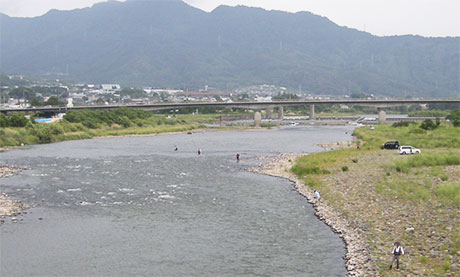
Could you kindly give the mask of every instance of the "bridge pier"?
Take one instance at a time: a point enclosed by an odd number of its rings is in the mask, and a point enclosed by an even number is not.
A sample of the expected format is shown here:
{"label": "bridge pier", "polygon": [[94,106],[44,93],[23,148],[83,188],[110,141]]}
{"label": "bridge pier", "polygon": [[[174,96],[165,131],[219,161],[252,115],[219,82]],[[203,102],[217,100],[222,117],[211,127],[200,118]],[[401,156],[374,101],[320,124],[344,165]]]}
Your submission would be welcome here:
{"label": "bridge pier", "polygon": [[258,111],[257,110],[254,114],[254,127],[257,128],[261,128],[262,118],[261,113]]}
{"label": "bridge pier", "polygon": [[279,119],[283,120],[284,118],[284,106],[280,106],[278,107]]}
{"label": "bridge pier", "polygon": [[315,120],[315,106],[314,104],[310,104],[309,106],[310,108],[309,119],[311,120]]}
{"label": "bridge pier", "polygon": [[379,123],[380,124],[385,124],[386,122],[386,109],[382,107],[378,107]]}
{"label": "bridge pier", "polygon": [[266,108],[266,117],[267,119],[271,119],[272,113],[272,112],[271,108]]}

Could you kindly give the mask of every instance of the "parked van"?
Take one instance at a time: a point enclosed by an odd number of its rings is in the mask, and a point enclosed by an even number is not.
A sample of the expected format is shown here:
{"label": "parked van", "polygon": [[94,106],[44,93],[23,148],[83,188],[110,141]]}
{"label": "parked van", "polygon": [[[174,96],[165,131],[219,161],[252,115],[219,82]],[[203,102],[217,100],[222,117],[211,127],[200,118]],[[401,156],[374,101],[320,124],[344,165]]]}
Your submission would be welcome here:
{"label": "parked van", "polygon": [[399,149],[399,153],[400,155],[415,154],[420,154],[421,152],[421,150],[411,146],[401,146]]}

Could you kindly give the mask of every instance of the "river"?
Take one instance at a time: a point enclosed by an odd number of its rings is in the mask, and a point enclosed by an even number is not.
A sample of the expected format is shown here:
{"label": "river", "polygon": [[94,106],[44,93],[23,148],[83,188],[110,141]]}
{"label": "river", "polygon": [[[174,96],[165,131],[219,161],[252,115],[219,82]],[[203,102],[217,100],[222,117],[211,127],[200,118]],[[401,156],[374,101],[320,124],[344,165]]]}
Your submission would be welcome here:
{"label": "river", "polygon": [[[133,137],[103,138],[38,145],[0,153],[0,163],[30,168],[16,176],[0,179],[0,190],[32,207],[13,224],[10,219],[0,226],[0,276],[101,276],[118,276],[133,275],[158,276],[346,276],[344,257],[345,247],[342,240],[314,216],[314,211],[304,198],[298,194],[287,180],[251,173],[244,169],[260,164],[259,157],[284,153],[309,153],[323,150],[316,144],[350,139],[351,127],[292,127],[273,130],[217,132]],[[237,163],[235,157],[237,152],[241,154],[241,161]],[[201,157],[197,153],[198,147],[203,151]],[[173,151],[176,144],[179,151]]]}

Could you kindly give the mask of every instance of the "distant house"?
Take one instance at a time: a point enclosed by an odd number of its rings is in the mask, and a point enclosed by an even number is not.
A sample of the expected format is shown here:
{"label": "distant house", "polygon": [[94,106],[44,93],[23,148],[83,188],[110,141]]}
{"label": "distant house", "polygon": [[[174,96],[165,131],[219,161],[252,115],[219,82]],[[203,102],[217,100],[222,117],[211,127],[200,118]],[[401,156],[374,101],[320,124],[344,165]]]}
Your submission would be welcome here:
{"label": "distant house", "polygon": [[254,99],[255,101],[260,102],[270,102],[272,101],[272,97],[270,96],[264,97],[256,95],[256,97]]}
{"label": "distant house", "polygon": [[112,93],[112,94],[120,90],[121,89],[120,85],[116,84],[102,84],[101,86],[104,93]]}

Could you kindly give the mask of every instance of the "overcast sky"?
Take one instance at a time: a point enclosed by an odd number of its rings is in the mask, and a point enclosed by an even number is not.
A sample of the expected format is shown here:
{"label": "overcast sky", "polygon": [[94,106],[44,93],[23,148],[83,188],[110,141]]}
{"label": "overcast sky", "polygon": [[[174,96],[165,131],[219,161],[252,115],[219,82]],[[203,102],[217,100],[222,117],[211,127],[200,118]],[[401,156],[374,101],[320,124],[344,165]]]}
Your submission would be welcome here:
{"label": "overcast sky", "polygon": [[[239,4],[249,6],[293,12],[302,11],[307,11],[327,17],[331,20],[340,25],[363,30],[378,35],[392,35],[415,34],[425,36],[460,36],[460,0],[184,0],[189,4],[204,10],[209,11],[222,4],[235,6]],[[87,7],[97,2],[104,2],[104,0],[0,0],[0,11],[10,16],[32,17],[41,15],[52,9],[66,10]]]}

